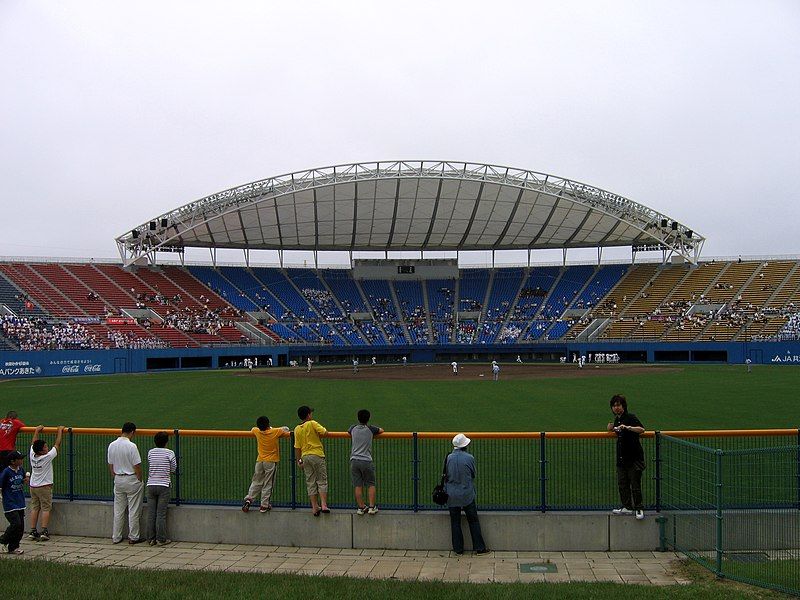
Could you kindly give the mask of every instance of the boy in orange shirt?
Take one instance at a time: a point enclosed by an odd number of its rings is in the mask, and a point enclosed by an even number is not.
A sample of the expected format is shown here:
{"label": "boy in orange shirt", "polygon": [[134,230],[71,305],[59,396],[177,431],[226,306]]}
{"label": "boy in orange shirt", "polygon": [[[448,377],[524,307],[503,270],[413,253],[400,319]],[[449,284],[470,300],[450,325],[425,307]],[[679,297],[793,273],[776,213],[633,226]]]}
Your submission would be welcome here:
{"label": "boy in orange shirt", "polygon": [[257,442],[258,455],[252,480],[241,510],[247,514],[254,500],[260,495],[261,499],[259,512],[264,513],[272,509],[270,502],[271,495],[278,464],[280,460],[279,447],[279,438],[290,431],[287,426],[279,427],[270,427],[269,419],[265,416],[260,416],[256,422],[257,427],[252,428],[251,431],[255,437]]}

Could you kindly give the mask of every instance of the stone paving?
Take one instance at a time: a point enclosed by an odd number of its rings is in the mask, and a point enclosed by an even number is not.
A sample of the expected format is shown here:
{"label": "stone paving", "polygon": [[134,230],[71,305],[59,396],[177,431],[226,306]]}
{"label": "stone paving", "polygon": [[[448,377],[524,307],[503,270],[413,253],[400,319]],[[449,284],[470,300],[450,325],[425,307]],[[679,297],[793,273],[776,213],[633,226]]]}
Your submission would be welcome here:
{"label": "stone paving", "polygon": [[[21,560],[39,558],[61,562],[110,567],[149,569],[215,570],[233,572],[280,573],[408,580],[487,583],[492,582],[541,582],[600,581],[660,585],[686,584],[690,582],[675,571],[674,562],[680,558],[673,552],[493,552],[483,556],[465,555],[457,556],[447,551],[362,550],[352,549],[288,547],[176,542],[163,547],[151,547],[144,543],[132,546],[125,543],[114,545],[110,539],[80,537],[54,536],[49,542],[34,542],[23,539],[21,556],[1,555],[4,560]],[[522,572],[531,563],[534,571],[545,565],[556,566],[556,573]]]}

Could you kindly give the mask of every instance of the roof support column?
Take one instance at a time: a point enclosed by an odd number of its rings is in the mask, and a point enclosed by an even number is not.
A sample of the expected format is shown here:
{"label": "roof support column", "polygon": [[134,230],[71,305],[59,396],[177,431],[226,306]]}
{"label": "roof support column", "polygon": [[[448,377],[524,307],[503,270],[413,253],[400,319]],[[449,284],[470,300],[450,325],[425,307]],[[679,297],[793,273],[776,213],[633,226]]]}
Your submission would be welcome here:
{"label": "roof support column", "polygon": [[566,266],[567,256],[567,248],[563,248],[562,252],[563,256],[562,261],[562,266]]}
{"label": "roof support column", "polygon": [[597,251],[598,268],[600,266],[602,257],[602,250],[603,250],[602,246],[598,246]]}
{"label": "roof support column", "polygon": [[319,251],[315,250],[313,252],[314,261],[314,265],[315,269],[318,269],[318,252]]}
{"label": "roof support column", "polygon": [[210,248],[210,250],[212,266],[216,267],[216,248]]}
{"label": "roof support column", "polygon": [[531,264],[531,250],[532,249],[528,248],[527,253],[527,267],[530,268]]}
{"label": "roof support column", "polygon": [[492,252],[491,257],[492,255],[492,267],[494,270],[495,266],[495,251],[494,249],[490,252]]}
{"label": "roof support column", "polygon": [[280,268],[283,268],[284,265],[283,260],[283,253],[284,251],[279,249],[277,252],[278,252],[278,256],[279,264]]}
{"label": "roof support column", "polygon": [[247,268],[251,267],[250,266],[250,250],[248,249],[243,249],[244,259]]}
{"label": "roof support column", "polygon": [[349,258],[350,268],[352,269],[354,265],[353,264],[353,253],[351,249],[348,253],[349,254]]}

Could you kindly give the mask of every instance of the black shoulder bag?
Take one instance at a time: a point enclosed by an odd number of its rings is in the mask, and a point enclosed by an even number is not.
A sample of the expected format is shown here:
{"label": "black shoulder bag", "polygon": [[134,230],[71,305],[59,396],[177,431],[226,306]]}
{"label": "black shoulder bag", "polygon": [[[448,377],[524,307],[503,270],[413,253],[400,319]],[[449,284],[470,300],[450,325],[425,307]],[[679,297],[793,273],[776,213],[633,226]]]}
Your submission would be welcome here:
{"label": "black shoulder bag", "polygon": [[448,500],[448,494],[445,489],[446,473],[447,457],[446,455],[444,462],[440,483],[436,485],[432,493],[432,501],[436,504],[442,506],[446,504]]}

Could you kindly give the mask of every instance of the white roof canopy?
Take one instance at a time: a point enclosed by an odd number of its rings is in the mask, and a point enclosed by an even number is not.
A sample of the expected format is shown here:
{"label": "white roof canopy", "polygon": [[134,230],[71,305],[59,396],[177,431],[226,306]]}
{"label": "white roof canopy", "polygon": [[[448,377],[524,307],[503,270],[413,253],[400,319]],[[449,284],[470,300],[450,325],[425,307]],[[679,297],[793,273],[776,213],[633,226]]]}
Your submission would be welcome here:
{"label": "white roof canopy", "polygon": [[398,161],[339,165],[277,176],[216,193],[163,214],[116,239],[126,265],[144,257],[154,262],[156,251],[181,251],[186,247],[232,248],[241,249],[385,251],[428,250],[507,250],[625,246],[661,248],[696,262],[705,239],[666,215],[613,193],[561,177],[519,169],[482,164],[439,161]]}

